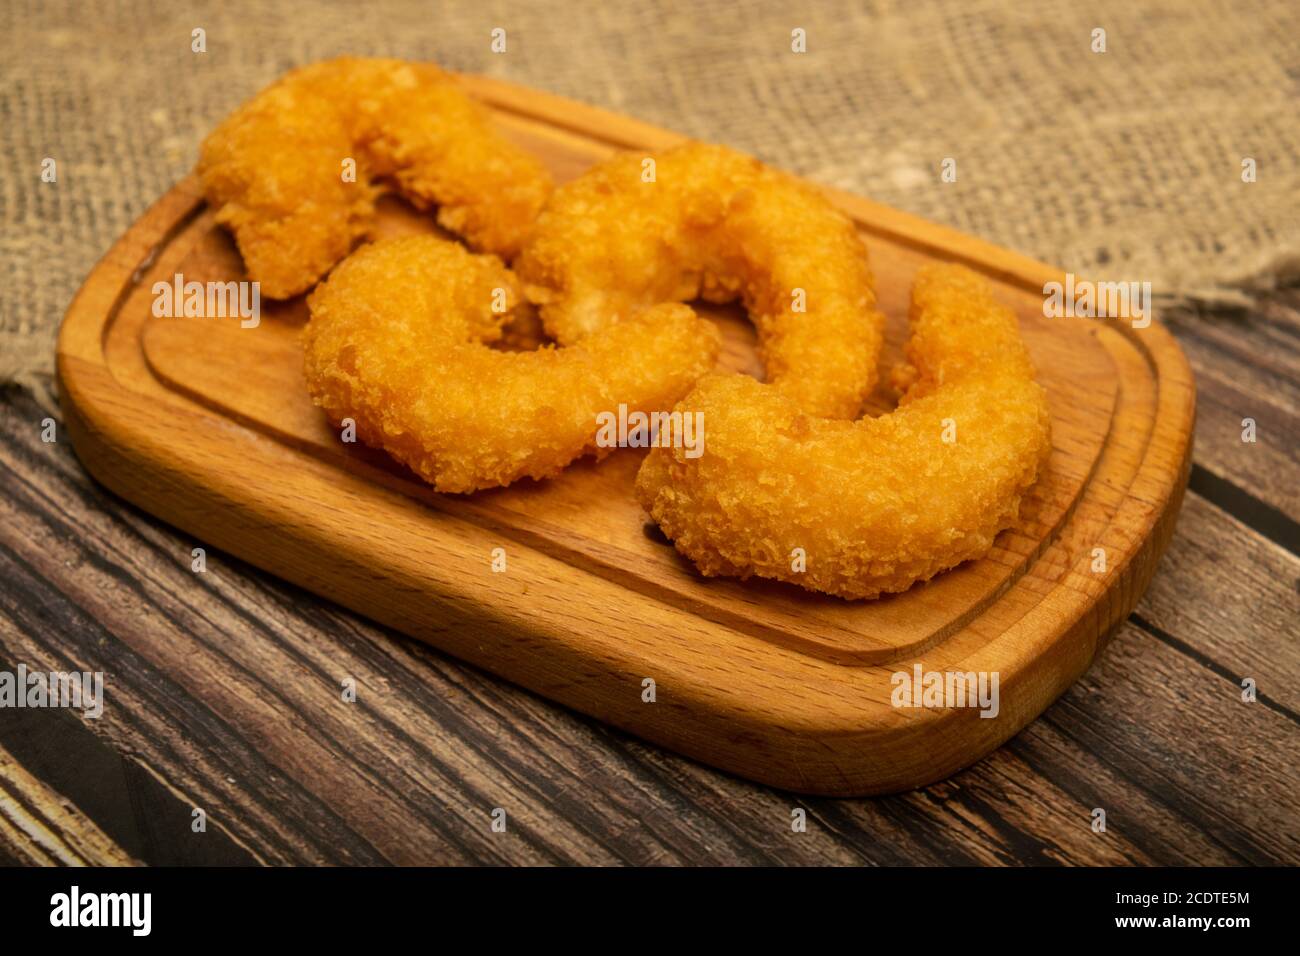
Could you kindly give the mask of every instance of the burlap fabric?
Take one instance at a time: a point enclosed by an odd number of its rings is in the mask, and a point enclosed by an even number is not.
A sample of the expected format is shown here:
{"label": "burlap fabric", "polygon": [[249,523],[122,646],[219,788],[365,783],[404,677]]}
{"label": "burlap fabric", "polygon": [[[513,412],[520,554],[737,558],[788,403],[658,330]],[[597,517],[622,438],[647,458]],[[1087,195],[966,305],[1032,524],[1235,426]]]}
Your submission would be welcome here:
{"label": "burlap fabric", "polygon": [[[143,0],[4,0],[0,7],[0,214],[4,282],[0,288],[0,381],[20,381],[49,396],[55,331],[69,300],[95,261],[148,204],[190,169],[203,134],[238,103],[293,65],[345,52],[427,59],[455,69],[488,73],[589,102],[757,154],[771,163],[947,224],[1090,277],[1152,281],[1157,296],[1237,303],[1254,288],[1293,278],[1300,245],[1300,4],[1290,0],[1225,3],[1214,0],[1030,0],[782,3],[751,0],[713,4],[698,0],[383,2],[162,3]],[[191,30],[205,29],[207,53],[191,52]],[[40,181],[44,158],[57,161],[57,183]],[[494,27],[506,29],[506,53],[489,49]],[[794,29],[806,30],[806,53],[791,52]],[[1257,182],[1242,182],[1244,159],[1255,160]],[[956,160],[956,182],[940,177],[945,158]],[[1106,52],[1095,52],[1097,28],[1105,30]]]}

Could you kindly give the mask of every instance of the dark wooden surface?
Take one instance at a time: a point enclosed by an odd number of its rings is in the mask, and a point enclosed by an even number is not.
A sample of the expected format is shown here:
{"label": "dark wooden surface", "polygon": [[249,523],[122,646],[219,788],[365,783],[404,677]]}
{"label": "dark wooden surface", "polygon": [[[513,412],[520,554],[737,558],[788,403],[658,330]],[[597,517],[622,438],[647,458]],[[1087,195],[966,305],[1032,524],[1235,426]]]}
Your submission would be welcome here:
{"label": "dark wooden surface", "polygon": [[[0,669],[104,670],[108,701],[102,720],[58,710],[0,710],[0,862],[260,863],[1191,864],[1300,863],[1300,462],[1300,291],[1291,288],[1247,313],[1166,315],[1197,371],[1199,395],[1195,466],[1177,532],[1146,596],[1084,678],[1016,738],[975,766],[926,790],[867,800],[808,799],[739,781],[605,728],[210,550],[205,575],[190,570],[192,541],[101,489],[84,473],[67,442],[41,443],[42,408],[16,389],[0,397]],[[1258,422],[1258,443],[1240,441],[1245,417]],[[358,702],[341,700],[340,681],[357,679]],[[1242,702],[1241,680],[1256,680],[1258,701]],[[807,810],[807,832],[792,832],[791,811]],[[1092,809],[1106,810],[1106,833],[1092,831]],[[190,829],[196,806],[208,815],[206,833]],[[507,811],[506,832],[492,832],[492,810]]]}

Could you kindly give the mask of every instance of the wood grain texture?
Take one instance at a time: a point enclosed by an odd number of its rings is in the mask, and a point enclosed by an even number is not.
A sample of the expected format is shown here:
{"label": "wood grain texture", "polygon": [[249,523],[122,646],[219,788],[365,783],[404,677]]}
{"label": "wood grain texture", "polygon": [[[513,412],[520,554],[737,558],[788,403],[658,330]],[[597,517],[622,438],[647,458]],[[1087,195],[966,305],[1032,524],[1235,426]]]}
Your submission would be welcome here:
{"label": "wood grain texture", "polygon": [[[38,435],[46,412],[20,392],[0,404],[0,668],[58,665],[108,671],[108,705],[101,721],[27,710],[50,728],[0,718],[0,743],[44,780],[63,772],[58,789],[143,862],[682,864],[1099,864],[1300,863],[1300,771],[1295,712],[1269,695],[1295,686],[1300,667],[1293,623],[1300,614],[1300,560],[1191,493],[1168,552],[1136,612],[1160,630],[1126,621],[1091,668],[1043,716],[985,759],[939,784],[895,796],[857,800],[800,797],[754,785],[645,744],[385,629],[214,550],[204,576],[189,571],[193,540],[113,496],[84,474],[67,442],[44,445]],[[186,660],[240,647],[242,659],[220,658],[210,681],[169,673],[148,662],[162,652]],[[225,688],[248,685],[289,718],[260,728]],[[291,776],[318,720],[337,713],[337,726],[301,782]],[[379,815],[351,797],[359,779],[402,796],[397,812]],[[359,704],[341,710],[336,678],[346,672],[361,679]],[[210,831],[201,837],[188,828],[191,806],[209,809]],[[1242,703],[1239,679],[1257,676],[1262,700]],[[490,811],[500,805],[510,815],[507,835],[490,832]],[[809,812],[808,833],[792,833],[789,814],[799,806]],[[1108,809],[1108,833],[1090,830],[1093,807]],[[1204,558],[1234,535],[1238,550]],[[325,661],[325,673],[303,668],[303,660]]]}
{"label": "wood grain texture", "polygon": [[[1219,444],[1198,419],[1197,462],[1208,496],[1190,492],[1168,551],[1133,617],[1121,625],[1087,674],[1026,729],[971,768],[923,790],[864,800],[799,797],[754,785],[644,744],[365,620],[213,549],[207,575],[190,573],[190,548],[200,543],[108,493],[78,466],[62,427],[55,445],[40,442],[42,409],[19,391],[0,395],[0,666],[103,668],[109,673],[108,705],[102,721],[48,711],[0,712],[0,742],[26,772],[0,778],[11,793],[39,778],[38,792],[56,791],[134,858],[147,863],[478,862],[793,864],[1300,863],[1300,770],[1293,694],[1300,674],[1300,561],[1266,506],[1272,489],[1297,486],[1288,433],[1263,430],[1259,447],[1244,447],[1235,432]],[[1286,289],[1250,315],[1193,317],[1209,331],[1232,336],[1243,325],[1274,336],[1300,321],[1300,294]],[[1245,394],[1263,394],[1246,371],[1225,371],[1215,350],[1198,351],[1184,338],[1200,383],[1235,376]],[[337,677],[344,672],[362,675],[360,701],[340,711]],[[398,806],[380,802],[373,817],[357,790],[368,786],[399,795]],[[314,724],[333,718],[332,730],[302,773],[300,750],[322,742]],[[509,832],[494,835],[487,824],[494,805],[510,813]],[[190,810],[199,805],[211,813],[207,834],[190,832]],[[1089,814],[1094,806],[1108,809],[1108,833],[1092,833]],[[1240,701],[1243,676],[1259,680],[1259,701]],[[791,833],[790,811],[808,810],[808,833]],[[0,856],[31,862],[33,853],[0,845]],[[259,721],[264,706],[284,719]]]}
{"label": "wood grain texture", "polygon": [[[1251,488],[1260,501],[1285,515],[1292,522],[1300,521],[1300,483],[1294,481],[1300,462],[1300,354],[1300,289],[1279,290],[1257,313],[1234,313],[1218,316],[1183,309],[1170,314],[1169,323],[1197,371],[1198,401],[1197,444],[1206,447],[1201,463],[1214,474]],[[1244,419],[1255,421],[1257,440],[1251,444],[1242,441]]]}
{"label": "wood grain texture", "polygon": [[[991,555],[887,601],[845,602],[778,585],[703,580],[645,527],[631,492],[635,453],[569,469],[556,480],[467,497],[438,496],[382,458],[340,443],[305,397],[296,332],[305,316],[301,301],[277,308],[255,329],[238,329],[238,319],[154,320],[152,285],[179,275],[202,282],[239,278],[241,263],[188,179],[161,200],[110,253],[70,308],[60,338],[59,371],[65,421],[82,461],[108,487],[200,537],[349,607],[642,737],[751,778],[801,791],[834,794],[882,793],[934,781],[977,759],[1032,719],[1085,669],[1100,642],[1140,595],[1170,534],[1186,478],[1194,394],[1185,360],[1163,328],[1042,317],[1042,285],[1054,270],[853,197],[835,196],[870,241],[881,305],[894,319],[888,340],[897,355],[911,276],[926,261],[957,258],[988,274],[1000,299],[1016,308],[1053,415],[1053,454],[1016,527],[1001,535]],[[617,141],[654,147],[672,136],[513,87],[493,84],[486,91],[506,132],[537,151],[561,177],[606,155]],[[924,670],[998,673],[1001,708],[992,720],[969,708],[900,709],[891,705],[894,673]],[[499,546],[508,553],[508,573],[493,574],[490,557]],[[743,355],[744,334],[724,321],[733,354]],[[645,677],[656,681],[658,700],[648,704],[640,694]],[[1104,574],[1090,568],[1097,546],[1108,553]],[[565,112],[563,128],[547,119],[552,106]],[[387,230],[411,226],[400,214]]]}
{"label": "wood grain texture", "polygon": [[[0,404],[0,482],[5,508],[0,529],[0,665],[102,667],[110,674],[104,719],[81,722],[70,714],[26,750],[32,727],[0,720],[0,742],[46,779],[73,754],[84,768],[92,763],[83,735],[135,771],[124,789],[116,766],[98,766],[61,787],[83,808],[104,790],[133,790],[148,813],[136,813],[126,800],[85,812],[144,862],[231,861],[233,850],[262,862],[564,862],[568,864],[1154,864],[1300,862],[1300,767],[1294,709],[1240,701],[1239,677],[1254,671],[1265,696],[1298,667],[1294,634],[1257,621],[1256,609],[1274,606],[1282,620],[1296,620],[1300,561],[1198,496],[1190,496],[1167,556],[1137,612],[1167,628],[1167,637],[1126,622],[1093,666],[1046,714],[975,766],[923,790],[866,800],[811,799],[755,786],[605,728],[212,550],[207,575],[190,572],[191,539],[111,495],[82,472],[68,444],[40,443],[41,408],[20,392]],[[361,700],[341,713],[328,745],[301,781],[291,775],[321,715],[339,709],[337,675],[359,675]],[[212,682],[193,682],[147,663],[163,654],[202,658],[224,648],[243,651],[218,661]],[[361,779],[403,796],[395,814],[376,819],[347,797]],[[260,729],[224,688],[250,684],[287,718]],[[1223,553],[1267,570],[1244,575],[1195,556],[1222,539]],[[488,820],[495,805],[529,829],[493,835]],[[200,838],[187,828],[191,805],[209,809],[209,832]],[[1275,641],[1244,667],[1235,657],[1261,637]],[[1108,807],[1109,832],[1093,835],[1089,812]],[[809,811],[809,832],[790,832],[790,809]],[[302,665],[324,660],[325,675]]]}
{"label": "wood grain texture", "polygon": [[96,866],[129,866],[135,862],[74,805],[32,774],[4,749],[0,747],[0,849],[14,861],[33,865]]}

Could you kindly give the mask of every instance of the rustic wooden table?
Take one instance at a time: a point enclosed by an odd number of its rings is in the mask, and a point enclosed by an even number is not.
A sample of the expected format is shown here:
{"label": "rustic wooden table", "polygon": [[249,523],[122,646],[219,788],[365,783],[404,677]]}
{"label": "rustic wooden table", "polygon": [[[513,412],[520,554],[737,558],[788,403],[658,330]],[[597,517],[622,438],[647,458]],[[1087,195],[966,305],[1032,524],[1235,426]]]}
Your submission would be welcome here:
{"label": "rustic wooden table", "polygon": [[[87,477],[66,441],[41,442],[42,409],[23,392],[10,391],[0,404],[0,669],[103,670],[111,703],[99,721],[65,709],[0,710],[0,862],[277,864],[307,863],[1206,864],[1300,863],[1300,463],[1300,290],[1290,288],[1249,313],[1166,316],[1197,372],[1199,395],[1195,466],[1175,537],[1146,596],[1084,678],[1008,745],[944,783],[888,798],[844,800],[799,797],[740,781],[647,745],[493,678],[211,551],[204,576],[190,572],[191,541],[109,494]],[[181,647],[221,680],[158,671],[136,649],[144,642]],[[348,674],[363,688],[355,705],[341,701],[338,681]],[[792,832],[791,811],[806,809],[807,832]],[[1106,810],[1106,832],[1093,832],[1093,808]],[[1256,422],[1257,442],[1241,440],[1245,417]],[[507,811],[505,833],[492,829],[494,808]],[[1257,699],[1242,701],[1242,681],[1255,683]],[[205,812],[206,829],[195,832],[195,809]]]}

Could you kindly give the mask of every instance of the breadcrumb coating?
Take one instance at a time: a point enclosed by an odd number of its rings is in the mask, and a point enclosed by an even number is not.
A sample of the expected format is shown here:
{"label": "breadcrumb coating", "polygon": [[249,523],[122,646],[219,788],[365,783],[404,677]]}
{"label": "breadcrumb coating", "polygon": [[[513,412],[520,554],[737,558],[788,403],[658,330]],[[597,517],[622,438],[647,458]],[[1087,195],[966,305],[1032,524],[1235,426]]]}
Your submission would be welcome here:
{"label": "breadcrumb coating", "polygon": [[[286,298],[308,290],[373,227],[374,199],[388,185],[421,209],[438,205],[437,223],[464,238],[472,248],[512,258],[551,190],[551,178],[539,162],[495,132],[484,109],[470,98],[450,75],[433,65],[396,60],[342,57],[294,70],[241,106],[204,140],[197,169],[218,221],[232,229],[249,274],[267,297]],[[344,179],[346,160],[355,161],[355,182]]]}
{"label": "breadcrumb coating", "polygon": [[560,343],[571,343],[656,303],[702,299],[720,302],[740,298],[756,326],[768,381],[811,415],[854,419],[874,385],[883,326],[876,304],[866,250],[851,221],[811,187],[752,158],[720,146],[689,143],[653,156],[622,154],[602,163],[554,192],[515,265],[530,300],[538,304],[547,332]]}
{"label": "breadcrumb coating", "polygon": [[[1023,495],[1035,482],[1050,452],[1050,419],[1044,391],[1037,383],[1012,310],[995,302],[986,280],[962,266],[923,267],[913,286],[908,363],[900,378],[910,384],[895,412],[854,422],[818,419],[804,413],[780,391],[742,375],[707,375],[677,408],[703,412],[707,437],[702,456],[691,460],[672,447],[653,449],[640,469],[636,486],[639,500],[670,539],[707,576],[757,576],[790,582],[809,590],[860,600],[903,590],[961,562],[986,555],[998,533],[1015,522]],[[807,570],[796,571],[801,548]]]}
{"label": "breadcrumb coating", "polygon": [[668,304],[594,334],[572,347],[507,352],[491,348],[522,299],[516,277],[494,256],[474,255],[455,243],[424,235],[385,240],[363,247],[342,262],[308,298],[311,317],[303,333],[306,378],[310,394],[337,426],[345,417],[355,420],[357,437],[405,464],[441,492],[466,492],[508,484],[525,476],[539,479],[554,475],[583,454],[604,455],[609,449],[596,446],[597,416],[626,404],[631,411],[667,411],[715,361],[721,340],[716,328],[684,306]]}

